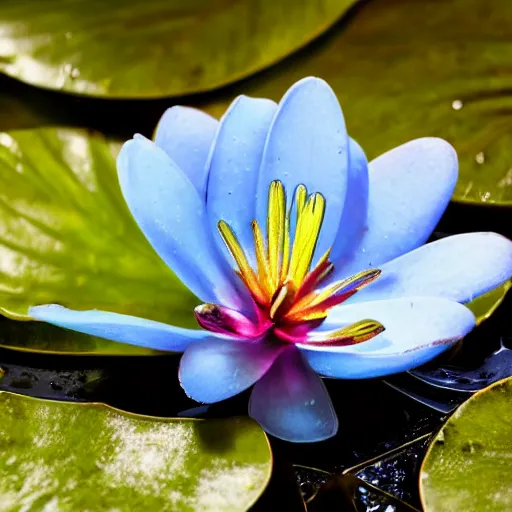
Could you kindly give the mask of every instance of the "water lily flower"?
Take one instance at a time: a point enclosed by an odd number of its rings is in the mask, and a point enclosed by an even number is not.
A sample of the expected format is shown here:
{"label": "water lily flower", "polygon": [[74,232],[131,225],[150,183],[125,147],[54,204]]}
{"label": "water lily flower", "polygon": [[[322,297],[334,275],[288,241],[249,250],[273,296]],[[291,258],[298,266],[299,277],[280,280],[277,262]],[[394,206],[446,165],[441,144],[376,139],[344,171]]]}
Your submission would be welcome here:
{"label": "water lily flower", "polygon": [[155,250],[182,281],[203,303],[194,310],[201,329],[191,330],[111,312],[70,310],[53,304],[30,308],[30,316],[62,327],[124,343],[183,353],[178,377],[187,395],[204,404],[224,400],[253,386],[248,412],[272,435],[293,442],[321,441],[336,434],[338,421],[321,377],[344,379],[372,378],[407,370],[431,360],[467,334],[475,325],[475,317],[464,304],[507,281],[512,275],[512,242],[494,233],[461,234],[425,244],[450,200],[457,178],[457,154],[447,142],[433,137],[414,140],[387,152],[368,164],[362,148],[348,136],[341,108],[331,88],[322,79],[306,78],[293,85],[278,104],[266,99],[238,97],[219,122],[196,109],[172,106],[159,123],[154,142],[139,135],[124,144],[117,161],[121,188],[130,211]]}

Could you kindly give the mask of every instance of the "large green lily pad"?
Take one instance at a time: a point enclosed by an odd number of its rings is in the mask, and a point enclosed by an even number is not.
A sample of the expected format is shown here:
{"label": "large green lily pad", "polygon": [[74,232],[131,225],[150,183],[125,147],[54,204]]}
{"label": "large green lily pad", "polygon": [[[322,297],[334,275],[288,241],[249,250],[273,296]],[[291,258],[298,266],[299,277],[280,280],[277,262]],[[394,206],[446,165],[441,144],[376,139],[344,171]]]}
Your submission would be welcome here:
{"label": "large green lily pad", "polygon": [[[0,313],[15,319],[27,319],[28,307],[36,304],[56,303],[75,309],[100,309],[134,315],[187,327],[196,327],[193,310],[198,301],[181,283],[154,252],[135,223],[124,202],[118,184],[112,146],[99,136],[78,131],[53,128],[0,133],[0,309]],[[45,326],[24,328],[22,324],[10,327],[0,322],[0,345],[39,351],[124,354],[147,354],[148,350],[74,334],[64,330]]]}
{"label": "large green lily pad", "polygon": [[82,510],[106,511],[221,512],[245,511],[257,500],[269,481],[272,463],[268,441],[261,427],[248,417],[215,420],[171,419],[147,417],[116,410],[102,404],[89,404],[43,400],[0,392],[0,509],[4,512],[55,510],[62,512]]}
{"label": "large green lily pad", "polygon": [[249,75],[274,63],[319,35],[336,21],[356,0],[298,0],[291,2],[287,0],[248,0],[233,2],[222,0],[155,0],[151,2],[136,0],[76,0],[72,2],[65,0],[26,0],[4,0],[0,4],[0,70],[16,78],[38,86],[97,96],[132,98],[146,98],[185,94],[212,89]]}
{"label": "large green lily pad", "polygon": [[479,392],[458,408],[443,427],[430,446],[421,469],[420,488],[424,508],[426,512],[448,512],[457,511],[476,512],[512,510],[512,377],[498,382]]}
{"label": "large green lily pad", "polygon": [[[455,201],[488,204],[512,204],[512,75],[508,72],[512,58],[512,3],[508,0],[445,0],[441,3],[437,0],[374,0],[364,3],[344,25],[315,44],[265,73],[246,81],[234,90],[229,90],[229,98],[240,93],[278,99],[293,82],[307,75],[315,75],[326,79],[338,94],[352,136],[361,143],[371,158],[413,138],[425,136],[437,136],[445,138],[455,146],[460,158],[460,177],[454,196]],[[210,105],[210,111],[218,115],[226,108],[226,100]]]}

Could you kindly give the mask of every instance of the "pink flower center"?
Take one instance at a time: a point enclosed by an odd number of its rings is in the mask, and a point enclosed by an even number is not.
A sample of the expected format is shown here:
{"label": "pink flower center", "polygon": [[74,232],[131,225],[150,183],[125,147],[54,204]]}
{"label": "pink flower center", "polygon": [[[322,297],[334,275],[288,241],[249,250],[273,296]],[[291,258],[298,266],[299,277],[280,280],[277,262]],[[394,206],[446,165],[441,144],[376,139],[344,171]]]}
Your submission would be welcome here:
{"label": "pink flower center", "polygon": [[[256,220],[252,222],[256,268],[250,265],[245,252],[230,226],[222,220],[218,224],[219,231],[238,268],[236,272],[248,290],[254,303],[254,314],[246,315],[217,304],[204,304],[196,308],[195,313],[200,325],[207,330],[244,338],[259,339],[265,336],[293,343],[346,345],[366,341],[383,331],[384,327],[374,320],[365,320],[331,331],[313,332],[323,321],[331,308],[342,303],[363,287],[374,281],[380,274],[380,269],[370,269],[323,287],[322,282],[334,271],[334,264],[329,261],[330,249],[320,258],[313,268],[312,263],[325,212],[325,198],[319,193],[308,195],[306,186],[298,185],[290,209],[286,212],[286,194],[281,182],[273,181],[269,189],[266,239]],[[295,227],[292,234],[291,219],[293,210],[295,210]]]}

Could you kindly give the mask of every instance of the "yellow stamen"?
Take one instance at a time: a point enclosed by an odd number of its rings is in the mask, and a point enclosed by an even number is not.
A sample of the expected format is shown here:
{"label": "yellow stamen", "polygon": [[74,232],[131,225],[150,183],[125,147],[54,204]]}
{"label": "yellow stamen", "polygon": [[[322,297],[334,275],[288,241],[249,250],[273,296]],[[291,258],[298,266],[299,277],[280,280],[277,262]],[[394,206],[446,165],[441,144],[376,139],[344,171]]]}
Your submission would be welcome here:
{"label": "yellow stamen", "polygon": [[344,290],[348,293],[352,291],[354,292],[374,281],[381,273],[381,269],[370,269],[360,272],[343,280],[336,282],[314,294],[311,294],[307,296],[295,303],[289,314],[291,316],[295,313],[306,308],[312,308],[320,304],[331,296],[335,295]]}
{"label": "yellow stamen", "polygon": [[[267,238],[256,220],[251,223],[254,242],[254,250],[257,267],[252,268],[244,251],[230,226],[224,220],[218,223],[219,232],[238,267],[236,271],[265,315],[278,324],[288,323],[292,324],[324,319],[327,315],[329,309],[342,302],[378,277],[380,269],[367,270],[318,290],[319,283],[333,270],[334,266],[329,260],[331,250],[327,250],[311,271],[312,264],[325,214],[326,204],[324,197],[318,193],[309,195],[305,185],[300,185],[296,188],[293,200],[288,210],[284,185],[279,181],[273,181],[269,186],[267,217]],[[359,323],[336,332],[336,336],[361,337],[378,329],[380,324],[374,323],[372,328],[366,320],[364,325]],[[292,215],[296,209],[296,220]]]}
{"label": "yellow stamen", "polygon": [[333,342],[349,344],[357,344],[368,340],[376,336],[385,330],[384,326],[380,322],[369,319],[365,319],[336,330],[319,333],[317,336],[312,335],[309,342],[313,344],[317,343],[319,344]]}
{"label": "yellow stamen", "polygon": [[298,221],[299,217],[303,210],[306,202],[307,196],[307,190],[305,186],[301,184],[297,188],[295,192],[296,217],[298,223]]}
{"label": "yellow stamen", "polygon": [[289,291],[286,285],[280,289],[280,290],[277,296],[273,301],[270,311],[270,318],[273,319],[276,315],[276,313],[279,308],[283,303],[284,302],[288,295]]}
{"label": "yellow stamen", "polygon": [[234,259],[239,269],[241,277],[252,294],[257,301],[264,304],[266,297],[253,270],[249,264],[246,256],[230,226],[222,220],[218,222],[218,229],[223,240]]}
{"label": "yellow stamen", "polygon": [[283,185],[280,181],[275,181],[270,184],[268,203],[267,228],[268,238],[268,264],[270,277],[275,289],[279,287],[280,269],[280,262],[283,245],[286,211],[286,202]]}
{"label": "yellow stamen", "polygon": [[325,210],[325,200],[321,194],[316,193],[309,198],[301,211],[298,210],[298,216],[295,234],[289,267],[288,278],[298,285],[302,282],[310,267],[322,223]]}
{"label": "yellow stamen", "polygon": [[260,284],[266,293],[267,299],[269,302],[273,294],[273,288],[268,271],[268,263],[265,244],[262,232],[257,222],[253,220],[252,224],[254,243],[256,256],[258,271],[258,276]]}
{"label": "yellow stamen", "polygon": [[280,277],[280,281],[282,282],[285,280],[288,273],[289,266],[290,250],[290,232],[289,234],[290,226],[290,212],[288,212],[285,219],[284,234],[283,247],[281,268]]}

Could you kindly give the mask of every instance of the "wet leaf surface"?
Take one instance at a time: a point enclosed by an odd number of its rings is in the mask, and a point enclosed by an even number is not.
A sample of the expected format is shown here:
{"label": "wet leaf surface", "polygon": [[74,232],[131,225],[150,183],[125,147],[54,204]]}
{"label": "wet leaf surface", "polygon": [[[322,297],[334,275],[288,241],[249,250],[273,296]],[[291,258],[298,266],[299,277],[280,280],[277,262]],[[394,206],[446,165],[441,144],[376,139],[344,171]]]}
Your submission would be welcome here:
{"label": "wet leaf surface", "polygon": [[[315,44],[268,71],[226,91],[226,99],[230,99],[239,93],[278,99],[292,83],[306,75],[320,76],[330,83],[340,99],[350,132],[371,158],[415,137],[438,136],[447,139],[456,147],[460,162],[460,178],[453,198],[457,201],[480,204],[512,204],[512,80],[509,72],[511,55],[510,26],[512,19],[512,4],[506,0],[444,0],[441,8],[438,0],[375,0],[360,3],[351,15]],[[210,111],[218,115],[226,108],[226,100],[211,105]]]}
{"label": "wet leaf surface", "polygon": [[266,437],[260,427],[248,418],[203,421],[199,420],[152,418],[130,414],[101,405],[41,400],[3,392],[0,396],[0,445],[3,453],[0,462],[0,501],[4,512],[50,510],[71,511],[88,509],[129,511],[133,510],[192,511],[244,511],[257,499],[267,484],[271,469],[271,456]]}
{"label": "wet leaf surface", "polygon": [[99,0],[79,0],[71,3],[64,0],[49,0],[43,4],[37,0],[4,0],[0,6],[0,69],[11,76],[38,86],[78,93],[114,98],[151,98],[184,94],[212,89],[249,75],[274,63],[318,36],[346,11],[355,0],[287,1],[250,0],[242,2],[210,1],[206,0],[180,1],[155,0],[149,3],[136,0],[113,0],[106,2]]}
{"label": "wet leaf surface", "polygon": [[[46,128],[34,130],[23,130],[0,134],[0,178],[3,185],[0,192],[0,276],[2,283],[0,290],[0,312],[14,318],[26,318],[28,306],[55,302],[76,309],[100,309],[134,315],[189,327],[196,327],[192,311],[197,302],[154,252],[136,225],[122,198],[117,180],[112,148],[102,137],[68,129]],[[0,341],[2,345],[28,350],[70,353],[125,354],[151,354],[149,350],[79,335],[45,325],[35,323],[22,325],[3,320]]]}
{"label": "wet leaf surface", "polygon": [[435,438],[430,446],[421,469],[420,480],[420,488],[423,506],[427,512],[440,512],[456,510],[465,510],[469,512],[477,512],[489,510],[508,510],[512,505],[512,497],[510,493],[512,469],[512,411],[510,405],[512,394],[512,378],[508,378],[480,391],[456,410]]}

